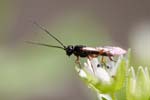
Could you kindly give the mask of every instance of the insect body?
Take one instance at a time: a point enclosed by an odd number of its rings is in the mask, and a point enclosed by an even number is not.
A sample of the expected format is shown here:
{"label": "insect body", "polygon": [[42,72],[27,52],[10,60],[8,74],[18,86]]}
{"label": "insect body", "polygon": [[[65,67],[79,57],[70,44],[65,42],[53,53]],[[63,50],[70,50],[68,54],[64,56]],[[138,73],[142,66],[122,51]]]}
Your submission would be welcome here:
{"label": "insect body", "polygon": [[97,48],[82,46],[84,45],[79,45],[73,46],[71,45],[69,46],[65,49],[68,56],[69,56],[73,54],[76,56],[85,57],[89,56],[93,57],[102,56],[112,56],[121,55],[126,53],[126,51],[119,47],[113,47],[109,46],[105,47],[95,47]]}
{"label": "insect body", "polygon": [[75,61],[79,62],[79,57],[86,57],[90,59],[91,58],[97,57],[100,56],[108,56],[110,59],[111,60],[113,59],[111,58],[112,56],[121,55],[125,54],[126,52],[125,50],[119,47],[110,47],[112,46],[98,47],[95,48],[91,47],[87,47],[83,45],[74,45],[76,46],[70,45],[66,46],[59,40],[54,36],[47,30],[40,25],[35,22],[33,23],[38,26],[38,27],[44,31],[50,36],[56,40],[61,46],[56,46],[42,43],[32,42],[28,41],[28,43],[33,44],[44,46],[56,48],[58,48],[66,51],[66,55],[71,56],[73,53],[77,58],[77,60]]}

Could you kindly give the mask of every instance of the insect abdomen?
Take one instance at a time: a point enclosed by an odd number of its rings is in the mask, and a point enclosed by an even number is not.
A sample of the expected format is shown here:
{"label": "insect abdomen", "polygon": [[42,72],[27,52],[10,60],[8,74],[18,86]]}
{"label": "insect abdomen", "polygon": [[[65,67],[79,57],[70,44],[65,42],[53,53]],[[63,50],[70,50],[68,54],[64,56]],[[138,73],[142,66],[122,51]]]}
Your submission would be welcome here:
{"label": "insect abdomen", "polygon": [[97,57],[99,55],[99,51],[96,50],[96,49],[88,47],[82,47],[80,51],[80,57],[86,57],[90,56],[93,57]]}

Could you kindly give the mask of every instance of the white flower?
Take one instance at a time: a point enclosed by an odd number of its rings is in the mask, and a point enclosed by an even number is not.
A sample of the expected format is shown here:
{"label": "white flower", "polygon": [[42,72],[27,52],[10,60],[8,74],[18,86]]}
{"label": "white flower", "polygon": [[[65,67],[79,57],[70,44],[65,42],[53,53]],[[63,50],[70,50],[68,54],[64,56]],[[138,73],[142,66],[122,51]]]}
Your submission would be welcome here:
{"label": "white flower", "polygon": [[87,58],[87,63],[84,63],[85,68],[87,72],[91,74],[91,75],[96,77],[103,82],[108,83],[109,85],[111,78],[108,72],[103,68],[102,67],[97,58],[93,58],[91,61],[88,59]]}
{"label": "white flower", "polygon": [[122,56],[120,56],[116,62],[114,61],[112,61],[106,57],[106,61],[102,63],[100,60],[102,59],[95,58],[91,59],[92,60],[87,59],[87,62],[84,63],[84,67],[80,66],[81,67],[76,67],[77,72],[78,72],[80,77],[87,83],[89,87],[93,88],[95,90],[99,93],[113,93],[115,91],[119,90],[123,85],[125,79],[126,73],[126,67],[127,65],[126,58],[125,58]]}

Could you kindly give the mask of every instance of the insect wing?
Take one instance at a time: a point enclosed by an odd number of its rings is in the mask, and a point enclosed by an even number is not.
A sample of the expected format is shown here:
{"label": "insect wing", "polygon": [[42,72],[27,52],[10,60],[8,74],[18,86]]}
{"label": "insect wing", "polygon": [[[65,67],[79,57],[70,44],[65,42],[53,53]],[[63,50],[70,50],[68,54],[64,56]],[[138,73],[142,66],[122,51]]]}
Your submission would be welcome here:
{"label": "insect wing", "polygon": [[83,47],[82,50],[89,51],[99,51],[95,48],[91,47]]}
{"label": "insect wing", "polygon": [[108,52],[113,55],[115,56],[116,55],[122,55],[126,53],[126,50],[123,49],[119,47],[106,46],[104,47],[97,47],[96,49],[100,51],[103,50],[103,52]]}

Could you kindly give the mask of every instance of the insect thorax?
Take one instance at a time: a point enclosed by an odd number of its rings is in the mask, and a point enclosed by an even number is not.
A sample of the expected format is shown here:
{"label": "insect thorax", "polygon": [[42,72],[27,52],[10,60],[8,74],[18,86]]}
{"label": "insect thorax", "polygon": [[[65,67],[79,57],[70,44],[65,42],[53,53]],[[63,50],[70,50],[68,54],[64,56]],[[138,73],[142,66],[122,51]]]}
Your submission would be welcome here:
{"label": "insect thorax", "polygon": [[71,56],[73,53],[75,56],[86,57],[87,55],[88,54],[81,49],[86,46],[81,45],[78,45],[74,46],[70,45],[68,46],[67,46],[66,50],[66,54],[69,56]]}
{"label": "insect thorax", "polygon": [[86,57],[88,56],[88,53],[81,48],[85,47],[87,46],[80,45],[76,45],[75,47],[74,45],[74,52],[73,53],[75,56]]}

